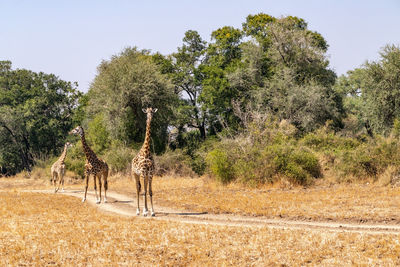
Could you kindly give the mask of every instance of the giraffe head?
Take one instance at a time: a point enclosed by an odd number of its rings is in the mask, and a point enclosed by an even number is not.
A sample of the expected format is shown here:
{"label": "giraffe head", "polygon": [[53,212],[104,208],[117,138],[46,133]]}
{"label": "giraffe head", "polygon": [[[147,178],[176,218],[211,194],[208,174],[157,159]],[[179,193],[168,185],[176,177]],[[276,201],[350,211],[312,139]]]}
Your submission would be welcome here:
{"label": "giraffe head", "polygon": [[142,109],[143,112],[147,114],[147,118],[148,120],[152,118],[153,114],[157,112],[158,109],[157,108],[153,108],[149,107],[145,109]]}
{"label": "giraffe head", "polygon": [[67,149],[73,146],[70,142],[67,142],[65,145],[65,146]]}
{"label": "giraffe head", "polygon": [[69,132],[69,134],[80,135],[82,137],[84,134],[83,128],[81,126],[77,126],[76,128]]}

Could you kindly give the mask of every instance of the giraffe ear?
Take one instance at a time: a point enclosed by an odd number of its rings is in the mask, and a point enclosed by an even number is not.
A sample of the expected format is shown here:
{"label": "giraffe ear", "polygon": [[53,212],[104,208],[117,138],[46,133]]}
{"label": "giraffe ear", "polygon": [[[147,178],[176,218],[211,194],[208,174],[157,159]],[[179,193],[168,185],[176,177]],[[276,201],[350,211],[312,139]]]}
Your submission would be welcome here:
{"label": "giraffe ear", "polygon": [[154,110],[153,108],[153,113],[156,113],[158,109],[159,108],[155,108]]}
{"label": "giraffe ear", "polygon": [[146,113],[147,113],[146,109],[142,109],[143,112]]}

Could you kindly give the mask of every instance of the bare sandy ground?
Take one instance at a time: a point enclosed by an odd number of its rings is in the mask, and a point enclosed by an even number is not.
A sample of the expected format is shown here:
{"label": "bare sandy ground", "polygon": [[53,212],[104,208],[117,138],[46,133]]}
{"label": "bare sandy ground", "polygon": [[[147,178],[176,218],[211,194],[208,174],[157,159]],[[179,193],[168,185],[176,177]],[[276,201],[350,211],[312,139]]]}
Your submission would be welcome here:
{"label": "bare sandy ground", "polygon": [[[156,213],[155,217],[144,217],[141,215],[139,216],[145,220],[160,220],[175,221],[184,223],[221,225],[229,227],[269,227],[279,229],[302,229],[316,231],[323,231],[346,232],[376,234],[383,234],[400,235],[400,225],[394,224],[367,224],[361,223],[323,222],[277,219],[272,219],[264,217],[259,217],[241,216],[230,214],[216,214],[182,211],[156,205],[154,207]],[[132,196],[131,197],[113,192],[107,192],[108,203],[95,204],[95,197],[93,191],[88,191],[87,201],[81,205],[92,205],[97,207],[99,211],[103,212],[112,213],[116,215],[129,217],[136,216],[136,197]],[[83,190],[67,190],[59,194],[76,197],[82,200],[83,194]],[[26,192],[47,193],[54,194],[54,190],[23,190]],[[143,204],[141,196],[141,210]]]}

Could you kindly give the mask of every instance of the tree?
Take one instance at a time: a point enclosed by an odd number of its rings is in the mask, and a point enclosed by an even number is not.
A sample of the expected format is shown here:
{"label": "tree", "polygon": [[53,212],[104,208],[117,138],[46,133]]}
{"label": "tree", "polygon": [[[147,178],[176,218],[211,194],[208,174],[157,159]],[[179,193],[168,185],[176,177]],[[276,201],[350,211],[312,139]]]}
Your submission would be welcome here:
{"label": "tree", "polygon": [[63,145],[68,132],[72,126],[72,118],[74,114],[80,94],[76,89],[76,85],[61,80],[56,76],[52,74],[37,73],[27,70],[22,69],[12,70],[10,61],[4,61],[0,63],[0,139],[3,144],[8,144],[0,147],[0,166],[5,166],[12,173],[25,169],[29,172],[35,161],[35,158],[54,153]]}
{"label": "tree", "polygon": [[265,87],[254,93],[256,107],[265,107],[264,110],[280,120],[287,120],[303,132],[307,132],[312,131],[324,125],[329,120],[333,120],[333,127],[341,127],[341,122],[342,112],[340,95],[335,92],[332,87],[326,87],[314,81],[299,84],[296,79],[295,71],[287,68],[282,70],[266,82]]}
{"label": "tree", "polygon": [[221,130],[220,120],[222,119],[230,124],[235,124],[235,118],[232,107],[232,100],[241,98],[241,92],[232,87],[227,76],[239,67],[242,54],[241,42],[242,38],[242,34],[241,30],[229,26],[225,26],[211,33],[211,37],[213,42],[209,44],[204,62],[200,67],[201,72],[203,76],[202,83],[203,90],[199,98],[209,116],[209,127],[211,131],[217,131]]}
{"label": "tree", "polygon": [[252,53],[253,62],[256,62],[262,71],[258,74],[253,70],[258,85],[252,90],[253,102],[257,107],[265,107],[266,111],[279,118],[288,120],[303,131],[311,131],[322,125],[328,120],[333,120],[335,126],[340,127],[341,123],[342,102],[341,97],[333,88],[336,77],[335,73],[329,69],[329,62],[325,54],[328,46],[326,42],[321,35],[307,29],[307,24],[303,19],[291,16],[280,18],[274,18],[262,13],[254,16],[248,16],[246,21],[243,25],[243,31],[251,38],[250,45],[260,49],[253,48],[257,53]]}
{"label": "tree", "polygon": [[138,143],[143,141],[145,132],[145,124],[146,118],[141,109],[151,106],[160,109],[152,122],[154,149],[158,152],[164,150],[167,139],[167,128],[172,118],[172,105],[177,102],[177,97],[167,76],[161,73],[160,68],[154,61],[149,51],[145,50],[140,51],[135,48],[127,48],[119,54],[114,56],[110,60],[102,62],[98,67],[98,73],[93,82],[88,92],[89,100],[87,109],[89,119],[94,118],[98,113],[103,113],[106,127],[111,138],[123,141],[127,144]]}
{"label": "tree", "polygon": [[180,120],[178,123],[178,128],[183,128],[183,126],[194,128],[199,130],[201,139],[206,139],[206,123],[207,117],[203,107],[199,101],[199,97],[202,92],[202,82],[203,76],[199,68],[203,62],[206,47],[206,43],[196,31],[189,30],[185,33],[182,46],[178,48],[178,52],[171,55],[171,59],[173,66],[173,70],[170,74],[177,93],[182,95],[178,111],[178,117]]}
{"label": "tree", "polygon": [[347,93],[345,99],[348,104],[347,110],[357,114],[360,121],[365,127],[370,135],[374,133],[381,134],[388,134],[391,130],[394,123],[395,119],[400,120],[400,47],[393,45],[386,45],[381,51],[379,60],[371,62],[366,62],[362,67],[348,73],[347,76],[343,77],[338,87],[345,93]]}
{"label": "tree", "polygon": [[344,123],[351,125],[350,131],[352,135],[365,132],[372,137],[373,136],[373,132],[371,128],[370,122],[368,118],[366,118],[363,110],[365,105],[361,89],[365,80],[365,76],[366,74],[364,69],[359,68],[347,72],[347,75],[343,75],[338,78],[336,83],[334,87],[335,91],[342,97],[343,101],[343,116],[345,116],[348,123]]}

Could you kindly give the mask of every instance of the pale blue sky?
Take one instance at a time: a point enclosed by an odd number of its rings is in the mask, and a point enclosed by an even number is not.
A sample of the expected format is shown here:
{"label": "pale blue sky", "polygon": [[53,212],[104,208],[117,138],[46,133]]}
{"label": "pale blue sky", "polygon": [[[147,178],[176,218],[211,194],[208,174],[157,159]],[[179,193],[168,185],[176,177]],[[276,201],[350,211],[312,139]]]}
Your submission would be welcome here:
{"label": "pale blue sky", "polygon": [[102,59],[108,59],[128,46],[136,46],[141,49],[148,49],[166,54],[172,53],[181,45],[184,32],[190,29],[198,31],[205,40],[209,41],[211,32],[223,26],[233,26],[239,28],[249,14],[265,13],[275,16],[293,15],[303,18],[307,21],[310,29],[320,32],[325,38],[330,46],[328,52],[332,68],[340,75],[363,64],[367,60],[375,60],[378,56],[378,51],[387,43],[400,44],[400,0],[363,1],[359,0],[303,0],[283,0],[277,1],[263,0],[208,0],[202,1],[154,0],[150,1],[106,0],[73,0],[69,1],[43,0],[0,0],[0,60],[11,60],[14,68],[24,68],[39,72],[53,73],[65,80],[79,82],[79,90],[86,91],[96,74],[96,68]]}

